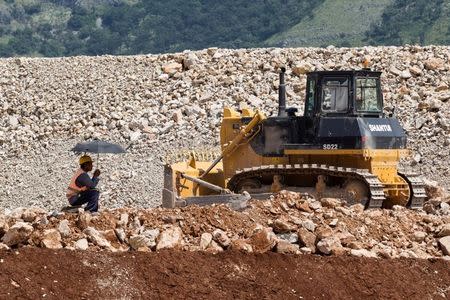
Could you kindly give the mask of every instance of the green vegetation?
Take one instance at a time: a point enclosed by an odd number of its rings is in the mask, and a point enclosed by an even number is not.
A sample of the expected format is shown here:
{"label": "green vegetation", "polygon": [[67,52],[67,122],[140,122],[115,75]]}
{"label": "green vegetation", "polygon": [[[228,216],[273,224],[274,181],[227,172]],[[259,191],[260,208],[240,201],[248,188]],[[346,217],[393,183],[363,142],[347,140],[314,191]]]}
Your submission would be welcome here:
{"label": "green vegetation", "polygon": [[0,0],[0,56],[54,56],[155,53],[202,49],[209,47],[237,48],[271,46],[325,46],[330,45],[345,46],[419,44],[450,44],[450,0],[267,0],[246,1],[242,0],[78,0]]}
{"label": "green vegetation", "polygon": [[434,43],[443,44],[450,44],[450,1],[446,0],[436,0],[432,1],[428,0],[397,0],[386,9],[382,16],[382,23],[374,26],[368,33],[367,42],[375,44],[388,44],[392,45],[411,44],[418,44],[422,45]]}
{"label": "green vegetation", "polygon": [[381,17],[387,6],[395,0],[379,0],[375,1],[369,0],[326,0],[312,12],[311,16],[304,19],[287,31],[275,35],[266,41],[268,45],[281,46],[314,46],[318,47],[331,45],[342,46],[360,46],[365,44],[363,41],[366,31],[370,29],[370,25],[381,21]]}
{"label": "green vegetation", "polygon": [[233,48],[260,46],[263,42],[275,33],[286,30],[297,23],[322,1],[296,0],[255,0],[251,1],[233,0],[190,0],[171,0],[161,1],[157,0],[139,1],[103,1],[103,4],[78,6],[76,1],[11,1],[0,2],[0,23],[4,24],[0,42],[0,56],[24,55],[36,52],[44,56],[120,54],[153,53],[181,51],[187,49],[199,49],[213,46]]}

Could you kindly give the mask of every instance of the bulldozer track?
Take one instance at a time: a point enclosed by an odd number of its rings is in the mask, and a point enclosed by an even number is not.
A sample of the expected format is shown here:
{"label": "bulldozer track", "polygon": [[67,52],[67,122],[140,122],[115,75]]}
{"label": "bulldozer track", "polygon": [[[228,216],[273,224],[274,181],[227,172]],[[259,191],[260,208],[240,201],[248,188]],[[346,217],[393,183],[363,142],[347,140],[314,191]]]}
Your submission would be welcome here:
{"label": "bulldozer track", "polygon": [[238,170],[228,183],[228,188],[233,191],[237,188],[240,181],[247,179],[268,175],[281,175],[285,174],[294,175],[325,175],[346,178],[352,178],[359,179],[366,183],[369,189],[370,195],[369,201],[364,205],[368,208],[381,208],[385,200],[384,185],[379,181],[378,177],[371,173],[366,169],[362,169],[348,168],[324,165],[312,164],[296,164],[292,165],[266,165]]}
{"label": "bulldozer track", "polygon": [[399,175],[403,177],[407,182],[409,186],[412,193],[411,199],[410,200],[408,204],[408,207],[416,209],[424,207],[423,206],[423,204],[427,197],[425,189],[425,185],[422,179],[419,174],[413,173],[399,173]]}

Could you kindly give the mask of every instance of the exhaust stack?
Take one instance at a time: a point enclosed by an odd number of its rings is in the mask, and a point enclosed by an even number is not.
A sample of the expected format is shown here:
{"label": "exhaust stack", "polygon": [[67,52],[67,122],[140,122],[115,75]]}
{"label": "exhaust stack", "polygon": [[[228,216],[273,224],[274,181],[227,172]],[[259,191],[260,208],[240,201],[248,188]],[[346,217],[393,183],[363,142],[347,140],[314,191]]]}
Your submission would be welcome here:
{"label": "exhaust stack", "polygon": [[285,67],[281,67],[281,71],[279,77],[279,99],[278,116],[281,117],[287,116],[286,109],[286,95],[285,76],[286,69]]}

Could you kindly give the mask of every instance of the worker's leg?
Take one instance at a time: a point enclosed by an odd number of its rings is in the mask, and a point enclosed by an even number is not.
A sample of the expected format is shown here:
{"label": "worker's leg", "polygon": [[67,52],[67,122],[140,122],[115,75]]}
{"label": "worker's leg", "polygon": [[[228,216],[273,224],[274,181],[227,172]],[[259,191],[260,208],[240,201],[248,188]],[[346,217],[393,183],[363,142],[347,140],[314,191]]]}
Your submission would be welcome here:
{"label": "worker's leg", "polygon": [[79,197],[75,199],[70,201],[71,205],[74,206],[82,205],[83,204],[88,203],[85,208],[86,211],[94,212],[98,211],[98,207],[99,193],[97,190],[87,190],[89,191],[82,192],[77,196]]}
{"label": "worker's leg", "polygon": [[69,200],[70,205],[73,206],[80,206],[88,202],[88,200],[80,194],[75,196],[74,196],[70,199]]}
{"label": "worker's leg", "polygon": [[88,190],[88,191],[81,193],[83,194],[82,197],[85,198],[86,202],[88,203],[85,208],[85,211],[96,212],[98,211],[99,203],[98,205],[99,197],[99,191],[97,190]]}

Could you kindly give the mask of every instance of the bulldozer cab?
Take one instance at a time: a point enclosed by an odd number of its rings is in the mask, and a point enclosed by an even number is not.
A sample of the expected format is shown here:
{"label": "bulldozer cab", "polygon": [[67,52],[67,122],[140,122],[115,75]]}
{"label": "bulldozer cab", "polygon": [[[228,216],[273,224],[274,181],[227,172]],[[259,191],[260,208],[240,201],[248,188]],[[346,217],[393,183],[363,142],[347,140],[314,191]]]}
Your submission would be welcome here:
{"label": "bulldozer cab", "polygon": [[373,117],[382,117],[383,109],[383,101],[380,82],[380,72],[366,70],[358,71],[326,71],[309,73],[307,77],[307,83],[304,116],[311,119],[323,116],[330,117],[336,116]]}
{"label": "bulldozer cab", "polygon": [[296,108],[286,108],[284,76],[283,68],[280,74],[279,101],[279,111],[277,116],[268,117],[260,126],[260,133],[253,138],[250,142],[255,152],[263,156],[284,156],[287,150],[310,149],[384,149],[399,148],[403,150],[406,146],[406,136],[398,121],[394,118],[386,117],[383,112],[383,100],[380,82],[381,72],[364,69],[360,70],[338,71],[318,71],[307,74],[306,96],[303,115],[296,115]]}

